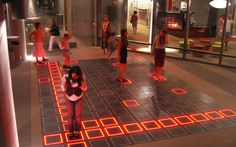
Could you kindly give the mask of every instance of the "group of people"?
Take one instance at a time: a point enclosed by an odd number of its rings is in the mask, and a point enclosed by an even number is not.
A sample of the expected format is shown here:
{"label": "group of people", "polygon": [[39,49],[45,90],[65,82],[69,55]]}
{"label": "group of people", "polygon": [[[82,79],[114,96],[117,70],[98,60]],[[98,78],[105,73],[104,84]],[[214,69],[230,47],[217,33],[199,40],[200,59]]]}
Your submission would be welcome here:
{"label": "group of people", "polygon": [[[56,22],[55,18],[52,18],[52,24],[50,29],[50,33],[51,35],[49,40],[49,44],[48,51],[51,52],[53,51],[53,44],[56,43],[62,51],[62,55],[64,59],[63,68],[68,69],[66,68],[70,68],[70,57],[68,54],[69,45],[68,41],[72,38],[72,35],[67,33],[64,34],[62,41],[60,41],[60,33],[59,28]],[[31,42],[34,42],[34,46],[33,55],[36,59],[36,63],[39,64],[40,64],[44,61],[45,61],[49,60],[45,58],[45,53],[43,45],[44,36],[44,32],[45,30],[39,22],[35,22],[34,26],[35,28],[35,30],[30,33],[29,37]],[[42,61],[39,61],[39,57],[42,57]],[[32,36],[34,37],[34,41],[32,40]]]}

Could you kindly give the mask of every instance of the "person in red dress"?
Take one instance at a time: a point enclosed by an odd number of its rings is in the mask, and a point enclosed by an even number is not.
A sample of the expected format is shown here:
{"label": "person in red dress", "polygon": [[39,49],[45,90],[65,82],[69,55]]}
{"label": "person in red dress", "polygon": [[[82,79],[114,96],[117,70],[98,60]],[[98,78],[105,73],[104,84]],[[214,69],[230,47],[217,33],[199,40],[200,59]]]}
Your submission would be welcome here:
{"label": "person in red dress", "polygon": [[47,61],[47,59],[45,57],[45,53],[43,45],[43,33],[42,28],[39,22],[36,22],[35,25],[35,30],[30,33],[29,37],[31,42],[33,42],[32,40],[32,36],[34,36],[34,46],[33,55],[36,59],[36,63],[40,64],[43,63],[39,61],[39,57],[42,57],[42,61]]}

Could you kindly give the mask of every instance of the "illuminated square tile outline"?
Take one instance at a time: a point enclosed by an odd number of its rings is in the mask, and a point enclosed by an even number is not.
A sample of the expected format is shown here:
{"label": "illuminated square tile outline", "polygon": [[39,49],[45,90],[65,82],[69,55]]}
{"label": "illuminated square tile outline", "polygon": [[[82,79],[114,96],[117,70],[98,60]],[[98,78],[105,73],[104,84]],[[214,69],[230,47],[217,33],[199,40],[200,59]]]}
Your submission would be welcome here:
{"label": "illuminated square tile outline", "polygon": [[172,92],[178,95],[187,94],[187,91],[183,90],[185,89],[179,88],[174,88],[170,90],[172,91]]}
{"label": "illuminated square tile outline", "polygon": [[[221,119],[225,118],[223,115],[216,111],[210,111],[212,112],[208,112],[204,113],[207,117],[213,120]],[[216,114],[219,116],[217,117],[212,117],[211,114]]]}
{"label": "illuminated square tile outline", "polygon": [[[106,127],[109,126],[118,125],[118,124],[117,120],[113,117],[106,117],[108,118],[103,118],[99,119],[102,125],[102,126]],[[103,121],[107,121],[105,120],[113,120],[114,122],[113,124],[109,124],[107,125],[106,123],[105,125]]]}
{"label": "illuminated square tile outline", "polygon": [[[218,110],[219,113],[226,117],[232,117],[236,116],[236,112],[235,112],[231,109],[224,109],[222,110]],[[229,112],[233,114],[231,115],[225,114],[225,112]]]}
{"label": "illuminated square tile outline", "polygon": [[[121,128],[120,126],[110,126],[112,127],[108,127],[104,128],[104,129],[106,133],[109,137],[114,136],[123,135],[124,133],[124,132]],[[120,133],[117,133],[113,134],[109,133],[110,128],[111,129],[114,129],[117,128],[120,130]]]}
{"label": "illuminated square tile outline", "polygon": [[57,109],[59,109],[59,114],[62,115],[67,115],[69,113],[67,112],[62,112],[62,109],[68,109],[65,107],[61,107]]}
{"label": "illuminated square tile outline", "polygon": [[[161,128],[161,127],[156,121],[152,120],[150,121],[145,121],[141,122],[142,126],[147,130],[156,130]],[[154,123],[157,127],[150,128],[147,126],[145,125],[149,123]]]}
{"label": "illuminated square tile outline", "polygon": [[57,103],[57,107],[60,108],[65,108],[67,106],[62,106],[60,103],[64,102],[63,103],[66,101],[58,101]]}
{"label": "illuminated square tile outline", "polygon": [[[179,125],[173,120],[175,119],[172,118],[162,118],[164,119],[159,119],[158,122],[165,128],[174,127]],[[170,121],[174,123],[171,125],[167,125],[162,122],[163,121]]]}
{"label": "illuminated square tile outline", "polygon": [[[85,130],[85,132],[87,139],[96,139],[105,137],[105,136],[101,128],[97,128],[95,129]],[[94,132],[95,131],[99,131],[101,135],[102,136],[91,137],[89,136],[89,132]]]}
{"label": "illuminated square tile outline", "polygon": [[[97,120],[93,119],[94,120],[86,120],[81,122],[84,129],[89,129],[96,128],[100,127],[100,126]],[[88,127],[86,127],[86,123],[90,123],[88,122],[95,122],[96,126]]]}
{"label": "illuminated square tile outline", "polygon": [[[193,114],[189,115],[193,120],[197,122],[201,122],[210,121],[210,119],[202,113],[195,113],[197,114]],[[197,120],[197,116],[200,116],[204,118],[204,119],[199,120],[198,118]]]}
{"label": "illuminated square tile outline", "polygon": [[67,123],[68,121],[67,119],[66,121],[64,117],[69,116],[66,114],[64,114],[60,116],[62,124],[63,123]]}
{"label": "illuminated square tile outline", "polygon": [[[143,130],[139,124],[137,123],[131,123],[129,124],[124,124],[123,126],[127,133],[131,133],[142,132]],[[127,128],[130,126],[134,126],[135,125],[140,129],[131,131]]]}
{"label": "illuminated square tile outline", "polygon": [[67,144],[67,147],[72,147],[74,145],[84,145],[84,147],[87,147],[87,144],[84,142],[74,142],[76,143],[71,143]]}
{"label": "illuminated square tile outline", "polygon": [[[45,135],[44,136],[44,145],[51,145],[62,144],[63,143],[62,134],[60,133],[55,134]],[[58,137],[56,136],[60,137],[60,141],[58,142],[47,143],[47,138],[52,137]]]}
{"label": "illuminated square tile outline", "polygon": [[[139,106],[139,103],[135,100],[124,100],[122,101],[125,106],[128,107],[135,106]],[[129,104],[130,102],[133,103],[135,104]]]}
{"label": "illuminated square tile outline", "polygon": [[39,83],[50,82],[50,78],[38,78],[38,81]]}
{"label": "illuminated square tile outline", "polygon": [[[184,116],[178,116],[173,118],[180,124],[183,125],[189,124],[193,124],[194,122],[191,118],[186,115],[182,115]],[[186,122],[181,121],[181,118],[186,118],[190,121]]]}
{"label": "illuminated square tile outline", "polygon": [[147,74],[155,80],[160,81],[166,81],[168,79],[166,77],[162,76],[159,77],[161,78],[157,78],[156,73],[149,73]]}
{"label": "illuminated square tile outline", "polygon": [[69,132],[65,133],[66,142],[70,142],[68,143],[73,142],[83,141],[84,139],[84,137],[82,131],[77,132],[75,133],[79,133],[81,137],[81,139],[74,139],[70,140],[68,137],[68,135],[71,133]]}

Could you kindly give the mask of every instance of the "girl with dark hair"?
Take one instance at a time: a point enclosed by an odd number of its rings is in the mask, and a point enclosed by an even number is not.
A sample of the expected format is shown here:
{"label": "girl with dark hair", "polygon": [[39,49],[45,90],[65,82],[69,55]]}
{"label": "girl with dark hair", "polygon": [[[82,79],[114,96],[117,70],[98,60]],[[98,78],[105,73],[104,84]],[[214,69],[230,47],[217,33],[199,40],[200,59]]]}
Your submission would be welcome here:
{"label": "girl with dark hair", "polygon": [[82,72],[79,66],[74,66],[69,70],[68,74],[65,74],[62,79],[62,83],[61,85],[62,91],[66,91],[67,101],[68,119],[68,124],[69,130],[71,134],[70,135],[71,138],[76,137],[76,132],[80,131],[81,125],[82,106],[83,102],[83,94],[87,89],[87,87],[85,77]]}
{"label": "girl with dark hair", "polygon": [[42,64],[41,63],[38,59],[38,57],[42,57],[43,59],[43,61],[47,61],[46,57],[45,59],[45,54],[43,44],[43,32],[41,26],[39,22],[37,22],[33,25],[35,25],[35,29],[34,31],[30,33],[29,37],[31,42],[33,42],[32,40],[32,36],[34,36],[34,46],[33,55],[36,59],[36,63]]}
{"label": "girl with dark hair", "polygon": [[127,48],[129,43],[128,42],[127,38],[128,34],[127,29],[122,29],[121,32],[121,36],[119,40],[117,49],[118,51],[118,59],[120,63],[120,68],[118,81],[121,82],[127,82],[127,79],[124,78],[124,73],[127,67],[127,57],[128,53]]}
{"label": "girl with dark hair", "polygon": [[161,30],[159,34],[159,35],[156,36],[153,43],[151,51],[151,55],[154,55],[154,59],[156,68],[156,75],[158,79],[161,77],[162,73],[162,68],[164,67],[164,63],[166,54],[165,49],[165,44],[168,44],[168,38],[167,31],[165,30]]}

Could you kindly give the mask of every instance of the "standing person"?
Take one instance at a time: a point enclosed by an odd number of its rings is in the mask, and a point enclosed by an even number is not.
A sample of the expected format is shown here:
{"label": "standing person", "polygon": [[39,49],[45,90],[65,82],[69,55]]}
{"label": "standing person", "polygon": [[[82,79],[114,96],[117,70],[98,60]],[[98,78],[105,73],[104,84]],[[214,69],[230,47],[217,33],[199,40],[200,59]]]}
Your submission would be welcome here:
{"label": "standing person", "polygon": [[224,48],[225,46],[225,51],[227,51],[227,48],[229,39],[231,32],[232,26],[234,23],[233,18],[232,20],[232,15],[229,14],[227,18],[226,24],[225,35],[225,44]]}
{"label": "standing person", "polygon": [[116,50],[116,44],[115,33],[113,32],[112,31],[111,35],[108,40],[108,44],[107,48],[108,52],[108,58],[110,59],[111,54]]}
{"label": "standing person", "polygon": [[118,59],[120,63],[120,67],[118,81],[121,82],[127,82],[127,79],[124,78],[124,73],[127,68],[127,59],[128,53],[127,49],[128,45],[129,44],[127,39],[128,35],[127,29],[122,29],[121,32],[121,36],[119,40],[117,49],[118,51]]}
{"label": "standing person", "polygon": [[158,79],[161,78],[162,72],[163,66],[164,68],[164,63],[166,54],[165,49],[165,44],[168,44],[168,38],[167,31],[165,30],[161,30],[159,34],[155,38],[152,46],[151,55],[154,55],[154,59],[156,68],[156,75]]}
{"label": "standing person", "polygon": [[37,22],[33,25],[35,26],[35,30],[34,31],[30,33],[29,37],[31,42],[33,42],[32,40],[32,36],[34,36],[34,46],[33,55],[36,59],[36,63],[41,64],[41,63],[38,58],[41,57],[44,59],[41,61],[47,61],[46,57],[45,59],[45,54],[43,44],[43,34],[40,23],[38,22]]}
{"label": "standing person", "polygon": [[84,99],[83,98],[83,94],[87,89],[86,81],[85,77],[80,68],[77,64],[76,66],[74,66],[69,70],[68,74],[65,74],[62,79],[62,83],[61,85],[62,91],[64,91],[66,92],[67,102],[68,118],[69,116],[68,124],[69,130],[71,134],[70,135],[71,138],[76,137],[77,137],[75,133],[81,129],[81,123],[82,107]]}
{"label": "standing person", "polygon": [[56,22],[56,20],[57,19],[53,18],[51,19],[52,23],[50,31],[51,34],[49,42],[49,47],[48,51],[51,52],[49,51],[53,51],[53,44],[55,41],[58,45],[60,49],[62,49],[60,43],[60,38],[59,40],[60,34],[59,28]]}
{"label": "standing person", "polygon": [[109,20],[109,16],[107,15],[106,14],[103,18],[103,21],[101,25],[101,31],[100,35],[101,41],[101,49],[103,49],[104,56],[106,54],[107,44],[107,42],[111,32],[111,25]]}
{"label": "standing person", "polygon": [[135,35],[137,31],[138,18],[137,13],[137,11],[134,11],[134,13],[131,17],[130,23],[132,24],[133,32]]}
{"label": "standing person", "polygon": [[62,44],[61,45],[63,50],[62,55],[64,57],[63,68],[65,69],[70,68],[70,57],[67,53],[69,49],[69,45],[68,41],[72,38],[72,35],[70,34],[65,33],[63,39]]}

